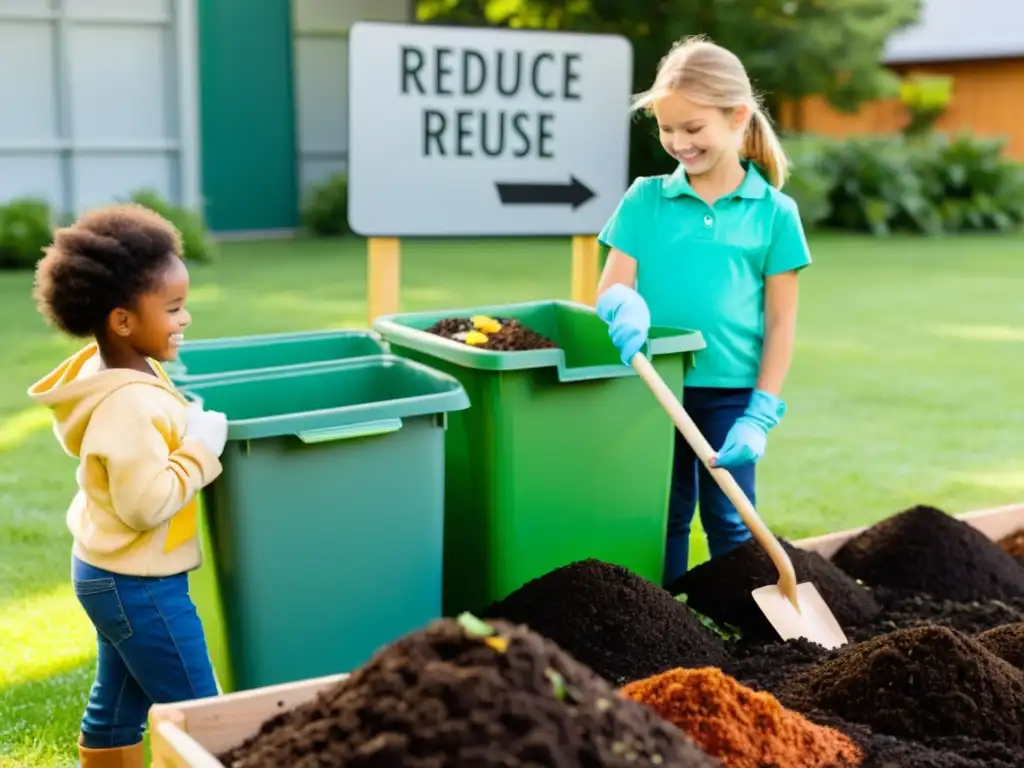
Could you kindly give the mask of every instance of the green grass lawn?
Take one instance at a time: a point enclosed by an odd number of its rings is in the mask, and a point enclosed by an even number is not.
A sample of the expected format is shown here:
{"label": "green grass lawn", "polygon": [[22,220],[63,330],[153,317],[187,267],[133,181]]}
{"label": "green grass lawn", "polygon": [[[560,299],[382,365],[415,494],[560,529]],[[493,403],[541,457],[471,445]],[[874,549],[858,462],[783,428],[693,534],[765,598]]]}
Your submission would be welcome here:
{"label": "green grass lawn", "polygon": [[[886,241],[828,236],[812,239],[816,264],[804,274],[796,358],[786,392],[790,413],[772,436],[759,480],[760,512],[779,533],[796,537],[868,523],[920,501],[955,512],[1019,501],[1024,497],[1024,410],[1019,403],[1024,371],[1024,237]],[[32,767],[71,764],[79,717],[92,674],[94,639],[68,585],[69,541],[63,514],[72,495],[74,463],[62,455],[51,435],[48,414],[30,407],[25,388],[75,347],[45,328],[30,303],[30,275],[0,275],[0,467],[0,766]],[[228,244],[219,264],[194,270],[192,338],[365,325],[365,263],[362,243],[352,242],[272,242]],[[415,310],[569,296],[570,256],[568,240],[407,242],[403,262],[403,310]]]}

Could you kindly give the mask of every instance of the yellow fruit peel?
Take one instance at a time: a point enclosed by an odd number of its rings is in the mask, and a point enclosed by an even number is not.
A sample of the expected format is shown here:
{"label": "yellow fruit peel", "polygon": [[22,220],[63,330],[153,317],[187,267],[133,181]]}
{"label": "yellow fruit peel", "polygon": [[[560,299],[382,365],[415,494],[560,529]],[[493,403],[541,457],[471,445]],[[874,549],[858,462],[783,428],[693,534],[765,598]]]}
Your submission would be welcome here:
{"label": "yellow fruit peel", "polygon": [[501,323],[493,318],[483,315],[476,315],[470,319],[475,329],[483,333],[488,334],[496,333],[502,329]]}

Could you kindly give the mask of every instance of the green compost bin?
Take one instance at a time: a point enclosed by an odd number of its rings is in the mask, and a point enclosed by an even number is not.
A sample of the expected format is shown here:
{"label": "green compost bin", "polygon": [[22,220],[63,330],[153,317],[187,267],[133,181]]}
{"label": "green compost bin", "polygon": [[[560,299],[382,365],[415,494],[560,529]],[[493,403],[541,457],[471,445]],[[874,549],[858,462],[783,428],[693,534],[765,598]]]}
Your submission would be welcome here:
{"label": "green compost bin", "polygon": [[179,351],[178,360],[165,364],[165,370],[177,386],[184,386],[218,377],[304,364],[329,363],[341,360],[387,353],[387,348],[378,335],[368,330],[328,330],[307,332],[266,334],[206,339],[185,342]]}
{"label": "green compost bin", "polygon": [[[378,335],[368,330],[324,330],[317,331],[265,334],[207,339],[186,342],[180,350],[178,360],[164,364],[164,369],[177,387],[186,387],[196,383],[295,365],[312,365],[386,353],[386,346]],[[204,626],[210,656],[222,690],[228,692],[234,689],[228,656],[220,588],[216,578],[216,557],[210,542],[204,493],[199,495],[198,526],[201,545],[205,554],[204,566],[190,573],[190,592]]]}
{"label": "green compost bin", "polygon": [[[446,435],[445,614],[479,610],[510,593],[529,580],[574,561],[591,557],[619,564],[659,583],[662,576],[675,427],[641,379],[620,361],[603,322],[591,307],[567,301],[545,301],[384,316],[372,324],[396,354],[427,364],[458,378],[470,398],[471,409],[452,415]],[[437,336],[424,330],[443,318],[478,315],[514,319],[556,342],[558,349],[507,352],[487,351]],[[656,370],[681,396],[684,372],[705,342],[699,333],[680,329],[652,328],[648,353]]]}
{"label": "green compost bin", "polygon": [[226,413],[230,426],[221,475],[204,493],[209,548],[223,613],[226,670],[217,674],[226,690],[242,690],[350,670],[365,662],[377,648],[441,615],[444,493],[444,433],[448,414],[469,407],[467,395],[456,379],[420,364],[388,354],[334,363],[290,367],[195,383],[183,390],[207,408]]}

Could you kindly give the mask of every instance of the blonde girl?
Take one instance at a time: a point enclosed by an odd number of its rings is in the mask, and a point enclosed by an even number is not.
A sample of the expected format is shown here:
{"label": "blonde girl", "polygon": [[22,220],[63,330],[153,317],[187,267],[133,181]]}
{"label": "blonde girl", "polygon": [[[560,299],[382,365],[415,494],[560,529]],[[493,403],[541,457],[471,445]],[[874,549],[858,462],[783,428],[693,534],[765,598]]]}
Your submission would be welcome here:
{"label": "blonde girl", "polygon": [[[626,364],[644,347],[651,324],[700,330],[706,341],[681,393],[685,407],[717,452],[716,465],[728,468],[751,499],[755,500],[755,464],[765,452],[767,434],[786,413],[781,391],[792,359],[797,313],[797,273],[812,262],[796,203],[781,190],[788,173],[787,157],[753,90],[743,64],[733,53],[699,36],[678,42],[661,61],[652,87],[635,98],[634,107],[654,117],[663,148],[678,164],[672,174],[636,178],[598,238],[611,250],[598,287],[598,314],[609,324],[609,333]],[[690,525],[698,503],[712,558],[722,556],[751,537],[737,512],[683,440],[677,435],[670,503],[664,581],[669,588],[687,571]]]}

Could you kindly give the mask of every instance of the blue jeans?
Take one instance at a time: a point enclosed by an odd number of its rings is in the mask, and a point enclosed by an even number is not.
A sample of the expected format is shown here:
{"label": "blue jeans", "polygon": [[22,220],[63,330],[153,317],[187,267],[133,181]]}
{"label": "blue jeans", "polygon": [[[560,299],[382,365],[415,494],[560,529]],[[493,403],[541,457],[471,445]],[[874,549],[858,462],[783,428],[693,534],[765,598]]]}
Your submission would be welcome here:
{"label": "blue jeans", "polygon": [[[735,508],[696,456],[681,434],[677,430],[669,508],[664,585],[669,586],[687,572],[691,523],[699,499],[701,523],[707,537],[711,558],[725,554],[749,539],[751,534]],[[691,418],[715,451],[720,449],[729,430],[746,409],[752,393],[752,389],[728,389],[697,387],[684,387],[683,404]],[[750,464],[729,470],[751,501],[755,505],[755,464]]]}
{"label": "blue jeans", "polygon": [[91,750],[131,746],[142,740],[150,706],[155,703],[166,703],[217,695],[217,688],[201,622],[189,595],[187,573],[164,577],[140,577],[117,574],[91,566],[74,557],[72,561],[72,576],[75,594],[97,631],[98,641],[97,670],[81,725],[83,745]]}

